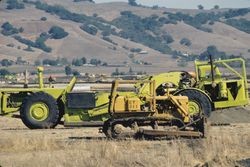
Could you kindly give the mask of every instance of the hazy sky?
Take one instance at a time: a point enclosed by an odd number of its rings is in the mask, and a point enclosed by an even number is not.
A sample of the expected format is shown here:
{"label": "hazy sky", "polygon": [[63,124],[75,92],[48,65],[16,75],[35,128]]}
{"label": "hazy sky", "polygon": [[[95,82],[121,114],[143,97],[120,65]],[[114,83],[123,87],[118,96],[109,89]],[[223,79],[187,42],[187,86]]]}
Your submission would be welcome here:
{"label": "hazy sky", "polygon": [[[181,8],[188,9],[197,8],[198,5],[201,4],[206,8],[204,9],[210,9],[214,7],[214,5],[219,5],[221,9],[222,8],[239,8],[250,7],[250,0],[136,0],[137,3],[149,6],[157,5],[160,6],[164,6],[168,8]],[[119,1],[128,2],[128,0],[93,0],[97,3],[108,2],[112,2]]]}

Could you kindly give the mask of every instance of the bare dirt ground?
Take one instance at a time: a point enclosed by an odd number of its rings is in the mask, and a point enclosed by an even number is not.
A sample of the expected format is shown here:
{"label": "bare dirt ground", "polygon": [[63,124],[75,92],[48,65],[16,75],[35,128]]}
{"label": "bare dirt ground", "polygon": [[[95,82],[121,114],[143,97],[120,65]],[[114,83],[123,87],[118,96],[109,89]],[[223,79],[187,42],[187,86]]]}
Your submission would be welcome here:
{"label": "bare dirt ground", "polygon": [[249,108],[237,108],[228,110],[214,112],[210,120],[211,123],[217,123],[226,120],[227,126],[209,126],[208,138],[204,139],[186,139],[166,140],[144,141],[129,140],[123,141],[113,141],[107,140],[103,134],[98,133],[98,128],[79,128],[67,129],[60,125],[56,129],[42,130],[31,130],[26,128],[19,119],[3,117],[0,117],[0,166],[4,167],[9,166],[51,166],[55,167],[68,166],[136,166],[140,167],[147,166],[180,166],[211,167],[215,166],[250,167],[250,131]]}

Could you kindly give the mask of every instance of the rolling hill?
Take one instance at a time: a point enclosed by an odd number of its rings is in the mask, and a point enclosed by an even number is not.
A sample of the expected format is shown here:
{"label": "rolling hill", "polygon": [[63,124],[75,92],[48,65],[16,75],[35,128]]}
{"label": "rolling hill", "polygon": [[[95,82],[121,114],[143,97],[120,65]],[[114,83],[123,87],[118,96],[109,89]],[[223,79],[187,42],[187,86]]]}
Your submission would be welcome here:
{"label": "rolling hill", "polygon": [[[217,50],[223,52],[228,56],[234,55],[243,57],[247,59],[250,58],[250,35],[247,26],[250,19],[250,8],[242,10],[236,9],[189,10],[179,9],[171,9],[159,7],[153,8],[142,6],[131,6],[126,3],[118,2],[98,4],[84,1],[80,2],[73,2],[73,0],[43,0],[39,2],[28,0],[24,1],[14,1],[25,5],[23,9],[8,9],[8,1],[1,2],[0,9],[1,17],[0,26],[7,22],[17,29],[22,27],[23,31],[9,35],[0,33],[0,59],[7,59],[15,61],[19,57],[33,65],[35,61],[47,59],[67,58],[69,62],[77,58],[86,57],[87,61],[93,59],[97,59],[107,63],[111,70],[104,69],[103,72],[111,73],[116,66],[122,66],[121,68],[127,69],[131,67],[136,70],[144,71],[151,73],[162,72],[168,70],[179,69],[178,62],[181,58],[185,60],[185,55],[194,55],[197,57],[206,50],[208,46],[216,46]],[[62,28],[69,34],[65,37],[60,39],[54,39],[49,36],[43,41],[45,46],[51,47],[51,51],[47,52],[40,48],[43,44],[40,45],[36,43],[30,47],[34,51],[27,51],[28,45],[17,40],[16,36],[35,42],[42,33],[48,34],[52,26],[57,26]],[[189,39],[190,44],[180,44],[183,38]],[[192,61],[189,60],[189,65],[180,68],[192,68]],[[177,59],[173,59],[173,54],[176,54]],[[86,71],[93,72],[88,67]],[[244,25],[245,27],[240,27],[237,25]],[[3,25],[0,30],[3,32]]]}

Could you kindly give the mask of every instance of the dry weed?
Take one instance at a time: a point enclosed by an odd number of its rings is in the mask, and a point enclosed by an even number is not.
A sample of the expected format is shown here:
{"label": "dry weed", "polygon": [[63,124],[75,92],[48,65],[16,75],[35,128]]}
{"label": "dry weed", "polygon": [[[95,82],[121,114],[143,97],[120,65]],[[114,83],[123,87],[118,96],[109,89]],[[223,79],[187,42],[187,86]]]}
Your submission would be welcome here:
{"label": "dry weed", "polygon": [[250,157],[250,139],[249,134],[239,135],[239,133],[231,134],[225,133],[225,129],[218,129],[216,133],[217,135],[212,134],[205,139],[181,139],[173,140],[151,141],[134,141],[136,140],[122,141],[97,140],[75,139],[62,139],[47,137],[44,135],[36,137],[24,137],[20,138],[18,135],[14,135],[10,138],[0,139],[0,165],[4,166],[23,166],[27,167],[32,166],[51,166],[55,167],[74,166],[109,166],[113,167],[120,166],[135,166],[139,167],[150,166],[175,166],[179,167],[190,166],[233,166],[237,165],[236,160]]}

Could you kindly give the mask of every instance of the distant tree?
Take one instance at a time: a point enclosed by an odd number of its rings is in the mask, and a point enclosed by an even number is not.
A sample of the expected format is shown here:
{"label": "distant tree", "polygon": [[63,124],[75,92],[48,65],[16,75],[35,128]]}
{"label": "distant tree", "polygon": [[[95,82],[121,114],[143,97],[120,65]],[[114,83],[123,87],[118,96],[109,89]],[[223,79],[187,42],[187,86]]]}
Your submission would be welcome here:
{"label": "distant tree", "polygon": [[15,45],[12,43],[7,44],[6,46],[10,47],[14,47]]}
{"label": "distant tree", "polygon": [[215,9],[219,9],[220,8],[219,5],[215,5],[214,8]]}
{"label": "distant tree", "polygon": [[45,17],[41,17],[40,20],[42,21],[46,21],[48,19]]}
{"label": "distant tree", "polygon": [[87,59],[85,57],[81,57],[83,58],[77,59],[77,58],[72,60],[72,65],[77,66],[82,66],[82,65],[87,63]]}
{"label": "distant tree", "polygon": [[13,63],[13,61],[7,59],[3,59],[1,62],[2,67],[3,66],[6,66],[7,67],[12,65]]}
{"label": "distant tree", "polygon": [[7,8],[8,10],[15,9],[24,9],[25,7],[23,3],[19,3],[18,0],[7,0]]}
{"label": "distant tree", "polygon": [[25,28],[21,27],[18,29],[19,33],[21,33],[25,30],[23,29]]}
{"label": "distant tree", "polygon": [[92,0],[73,0],[73,2],[77,2],[86,1],[93,3],[96,3]]}
{"label": "distant tree", "polygon": [[80,73],[79,72],[75,70],[74,72],[73,70],[73,75],[76,76],[80,76]]}
{"label": "distant tree", "polygon": [[136,0],[128,0],[128,4],[132,6],[137,6],[138,4],[137,5]]}
{"label": "distant tree", "polygon": [[46,47],[45,41],[48,40],[44,37],[38,37],[35,42],[35,47],[39,48],[46,52],[51,52],[52,48],[51,48],[47,46]]}
{"label": "distant tree", "polygon": [[209,55],[213,56],[214,59],[224,59],[228,58],[228,57],[225,52],[219,51],[216,46],[212,45],[211,45],[207,47],[206,51],[204,51],[204,52],[200,54],[199,59],[202,60],[207,60],[209,59]]}
{"label": "distant tree", "polygon": [[91,59],[90,61],[90,65],[91,64],[96,66],[101,64],[101,60],[95,59]]}
{"label": "distant tree", "polygon": [[130,51],[134,53],[138,53],[142,51],[142,49],[138,48],[131,48]]}
{"label": "distant tree", "polygon": [[160,7],[158,5],[154,5],[153,7],[152,5],[152,9],[158,9]]}
{"label": "distant tree", "polygon": [[4,69],[0,69],[0,76],[5,76],[10,74],[10,72],[8,70]]}
{"label": "distant tree", "polygon": [[129,69],[129,74],[133,74],[133,71],[131,66]]}
{"label": "distant tree", "polygon": [[218,53],[218,50],[216,46],[212,45],[211,45],[207,47],[207,50],[208,54],[215,55]]}
{"label": "distant tree", "polygon": [[68,34],[69,33],[65,32],[63,28],[56,26],[54,26],[50,28],[49,33],[50,34],[52,38],[57,39],[61,39],[67,36]]}
{"label": "distant tree", "polygon": [[115,72],[112,73],[112,76],[115,76],[120,74],[118,67],[117,69],[116,67]]}
{"label": "distant tree", "polygon": [[87,63],[87,59],[84,57],[82,57],[81,60],[82,60],[82,64],[86,64]]}
{"label": "distant tree", "polygon": [[50,35],[46,32],[42,32],[39,37],[42,38],[43,38],[44,41],[48,39],[49,37],[50,39]]}
{"label": "distant tree", "polygon": [[82,60],[80,59],[73,59],[72,61],[72,65],[77,66],[82,66],[83,64]]}
{"label": "distant tree", "polygon": [[3,23],[1,27],[6,30],[10,30],[14,28],[13,27],[9,22],[4,22],[6,23]]}
{"label": "distant tree", "polygon": [[68,60],[66,59],[68,58],[63,57],[64,58],[58,58],[58,60],[56,60],[60,63],[58,64],[65,65],[69,64]]}
{"label": "distant tree", "polygon": [[55,60],[48,59],[44,59],[43,61],[43,65],[57,66],[58,64],[59,63]]}
{"label": "distant tree", "polygon": [[182,38],[180,41],[180,44],[183,45],[190,46],[192,44],[190,40],[186,38]]}
{"label": "distant tree", "polygon": [[17,57],[16,62],[16,64],[21,64],[23,62],[22,57],[18,56],[20,57]]}
{"label": "distant tree", "polygon": [[174,41],[171,35],[169,34],[165,34],[162,36],[164,40],[167,44],[174,42]]}
{"label": "distant tree", "polygon": [[108,66],[108,63],[107,62],[103,62],[102,65],[103,66]]}
{"label": "distant tree", "polygon": [[65,73],[67,76],[72,74],[72,70],[70,66],[65,66]]}
{"label": "distant tree", "polygon": [[85,25],[80,26],[81,29],[88,33],[92,35],[96,35],[98,31],[98,29],[93,25],[87,24],[83,24]]}
{"label": "distant tree", "polygon": [[3,23],[1,27],[4,29],[0,32],[4,35],[7,36],[19,33],[19,30],[12,25],[8,22],[4,22],[6,23]]}
{"label": "distant tree", "polygon": [[213,21],[209,21],[208,25],[209,24],[210,25],[214,25],[215,22]]}
{"label": "distant tree", "polygon": [[201,10],[205,9],[204,8],[202,5],[198,5],[198,9]]}

